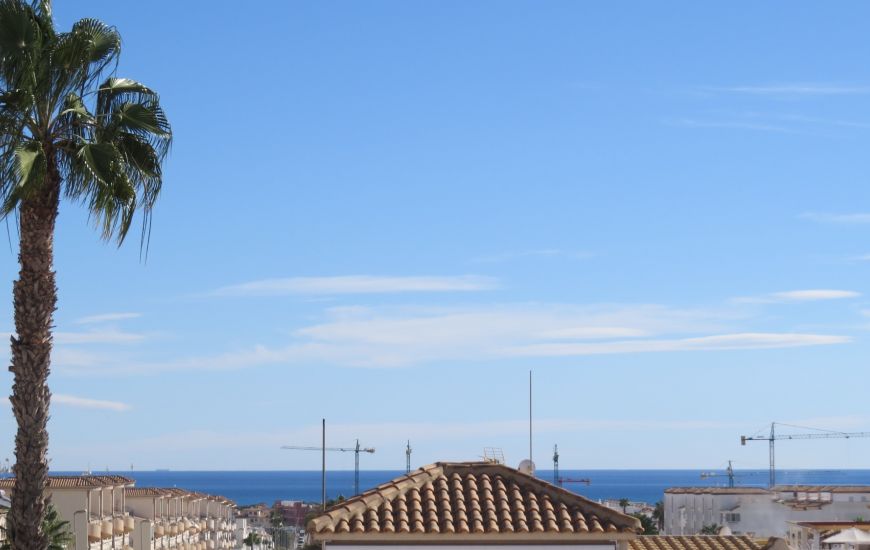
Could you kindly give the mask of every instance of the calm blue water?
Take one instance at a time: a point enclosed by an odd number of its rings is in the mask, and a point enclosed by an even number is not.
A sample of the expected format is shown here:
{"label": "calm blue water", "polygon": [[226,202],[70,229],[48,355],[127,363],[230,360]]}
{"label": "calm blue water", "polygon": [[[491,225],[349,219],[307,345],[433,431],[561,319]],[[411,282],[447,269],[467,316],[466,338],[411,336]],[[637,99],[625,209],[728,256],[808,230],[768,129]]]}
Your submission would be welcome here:
{"label": "calm blue water", "polygon": [[[264,502],[270,504],[277,500],[297,500],[320,502],[321,476],[319,471],[128,471],[115,473],[135,478],[137,487],[177,487],[225,496],[241,504]],[[700,470],[561,470],[561,476],[567,478],[590,478],[590,486],[566,484],[566,488],[593,499],[606,499],[625,498],[652,503],[662,499],[664,489],[675,486],[722,486],[728,484],[725,476],[702,479]],[[777,472],[777,483],[788,484],[870,484],[870,470],[784,470]],[[327,493],[331,499],[342,494],[350,497],[353,493],[353,471],[328,471],[327,476]],[[365,490],[404,474],[399,471],[360,471],[360,489]],[[768,480],[768,470],[737,470],[738,485],[765,487]],[[552,471],[540,470],[537,476],[552,482]]]}

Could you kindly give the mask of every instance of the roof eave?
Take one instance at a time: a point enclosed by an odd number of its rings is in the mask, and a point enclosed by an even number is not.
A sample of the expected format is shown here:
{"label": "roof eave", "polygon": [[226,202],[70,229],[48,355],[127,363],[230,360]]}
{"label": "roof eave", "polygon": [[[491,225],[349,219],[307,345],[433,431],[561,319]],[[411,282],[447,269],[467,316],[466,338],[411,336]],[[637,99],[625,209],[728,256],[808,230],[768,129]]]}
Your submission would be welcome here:
{"label": "roof eave", "polygon": [[337,544],[352,544],[356,543],[368,545],[404,543],[409,542],[437,544],[496,543],[549,543],[556,544],[624,541],[632,540],[638,537],[636,533],[619,532],[597,533],[563,533],[541,532],[522,533],[438,534],[414,533],[319,533],[311,532],[311,537],[314,542]]}

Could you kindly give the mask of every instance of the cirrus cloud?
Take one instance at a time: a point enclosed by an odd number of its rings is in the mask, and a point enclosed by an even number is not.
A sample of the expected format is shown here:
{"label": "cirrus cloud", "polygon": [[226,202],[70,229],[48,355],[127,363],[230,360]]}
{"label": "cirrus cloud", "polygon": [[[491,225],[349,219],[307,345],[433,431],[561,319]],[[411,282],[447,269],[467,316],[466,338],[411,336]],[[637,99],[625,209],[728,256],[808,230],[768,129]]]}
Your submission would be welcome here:
{"label": "cirrus cloud", "polygon": [[739,297],[732,300],[739,303],[757,303],[761,304],[770,303],[783,303],[810,302],[826,300],[835,300],[861,297],[861,293],[855,291],[835,289],[809,289],[805,290],[798,290],[778,292],[752,297]]}
{"label": "cirrus cloud", "polygon": [[475,275],[451,276],[376,276],[355,275],[351,276],[299,277],[264,279],[219,288],[210,294],[217,296],[271,296],[296,295],[374,294],[424,292],[461,292],[491,290],[498,287],[498,281],[494,278]]}

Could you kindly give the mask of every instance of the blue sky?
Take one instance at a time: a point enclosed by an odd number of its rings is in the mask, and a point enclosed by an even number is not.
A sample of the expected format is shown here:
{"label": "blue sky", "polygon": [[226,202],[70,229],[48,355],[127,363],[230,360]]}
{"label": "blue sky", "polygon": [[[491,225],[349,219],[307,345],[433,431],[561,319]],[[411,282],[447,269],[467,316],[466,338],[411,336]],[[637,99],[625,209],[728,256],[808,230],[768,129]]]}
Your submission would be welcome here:
{"label": "blue sky", "polygon": [[[378,449],[362,467],[403,468],[405,439],[412,439],[415,466],[441,459],[474,459],[486,445],[503,447],[510,464],[526,457],[526,375],[535,370],[536,460],[543,467],[555,442],[567,468],[634,468],[766,466],[765,445],[739,446],[739,435],[756,432],[772,420],[847,431],[870,430],[867,396],[870,343],[870,47],[867,3],[747,2],[723,4],[582,2],[264,2],[253,8],[236,3],[155,1],[145,10],[125,1],[55,2],[59,25],[90,15],[118,26],[126,43],[119,74],[140,80],[160,91],[176,135],[146,263],[140,262],[136,238],[120,249],[101,243],[79,207],[63,206],[56,245],[59,287],[50,454],[55,468],[316,469],[319,456],[278,450],[281,444],[315,445],[321,416],[329,418],[331,445],[351,445],[355,438]],[[782,467],[867,467],[870,440],[782,443],[777,456]],[[0,457],[12,455],[14,421],[7,407],[0,417]],[[9,293],[17,270],[14,245],[0,265]],[[0,303],[0,331],[12,331],[11,298]],[[329,457],[332,468],[352,468],[350,455]]]}

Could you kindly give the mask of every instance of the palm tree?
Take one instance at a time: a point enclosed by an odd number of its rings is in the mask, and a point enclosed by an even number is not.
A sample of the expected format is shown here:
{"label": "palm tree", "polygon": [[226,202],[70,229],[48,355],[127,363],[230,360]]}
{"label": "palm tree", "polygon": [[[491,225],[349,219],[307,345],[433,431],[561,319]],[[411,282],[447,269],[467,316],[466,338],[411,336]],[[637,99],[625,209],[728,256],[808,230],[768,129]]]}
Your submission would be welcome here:
{"label": "palm tree", "polygon": [[654,510],[652,514],[653,519],[656,521],[657,527],[660,531],[664,529],[665,514],[664,511],[664,505],[662,501],[658,501],[655,505]]}
{"label": "palm tree", "polygon": [[260,544],[261,538],[257,533],[251,532],[242,540],[243,544],[249,545],[252,550],[255,544]]}
{"label": "palm tree", "polygon": [[630,504],[630,500],[626,498],[620,498],[618,502],[619,505],[622,509],[623,513],[627,513],[627,508]]}
{"label": "palm tree", "polygon": [[47,386],[52,345],[52,320],[57,298],[53,260],[53,234],[61,197],[84,205],[105,239],[123,242],[138,209],[143,213],[143,243],[150,229],[150,215],[162,183],[161,164],[171,143],[171,130],[155,92],[140,83],[111,74],[120,56],[121,40],[117,30],[95,19],[81,19],[67,32],[57,32],[53,23],[50,0],[0,0],[0,219],[15,213],[18,223],[20,272],[12,290],[16,333],[11,340],[11,367],[14,377],[11,404],[18,426],[15,443],[16,488],[9,515],[9,535],[15,550],[45,550],[48,543],[41,521],[45,514],[44,488],[47,482],[47,424],[51,394]]}
{"label": "palm tree", "polygon": [[[73,541],[73,536],[69,528],[69,522],[61,519],[56,509],[50,503],[46,507],[45,516],[42,525],[48,541],[47,550],[66,550]],[[9,540],[5,540],[0,548],[0,550],[10,550]]]}
{"label": "palm tree", "polygon": [[714,523],[715,524],[703,525],[700,531],[700,535],[718,535],[721,528],[719,525]]}

